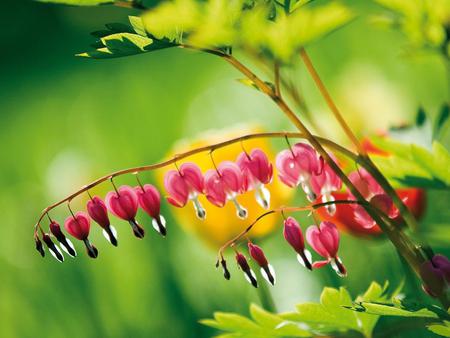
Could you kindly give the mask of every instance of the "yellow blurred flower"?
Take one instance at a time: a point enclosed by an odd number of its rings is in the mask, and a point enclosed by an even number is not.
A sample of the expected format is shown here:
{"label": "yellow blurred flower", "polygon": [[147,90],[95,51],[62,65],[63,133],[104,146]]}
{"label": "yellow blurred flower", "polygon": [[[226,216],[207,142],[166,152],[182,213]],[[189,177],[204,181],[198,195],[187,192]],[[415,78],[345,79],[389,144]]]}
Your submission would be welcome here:
{"label": "yellow blurred flower", "polygon": [[[187,231],[193,233],[209,245],[216,248],[241,232],[257,217],[266,211],[255,200],[254,191],[250,191],[237,197],[240,204],[248,210],[248,218],[244,220],[240,219],[236,216],[236,210],[232,203],[227,203],[222,209],[213,205],[202,195],[198,199],[206,210],[207,216],[203,221],[197,218],[193,207],[191,203],[182,208],[170,207],[173,214],[179,224]],[[266,186],[271,195],[270,209],[284,205],[290,201],[294,191],[286,187],[278,180],[275,165],[275,154],[267,139],[259,138],[243,141],[243,145],[248,152],[255,148],[260,148],[266,153],[274,168],[274,176],[272,182]],[[217,143],[247,134],[259,132],[257,128],[241,128],[232,130],[220,131],[209,131],[204,133],[197,139],[191,142],[181,141],[169,152],[168,157],[185,152],[191,149]],[[274,230],[280,222],[279,215],[270,215],[261,219],[250,233],[250,237],[261,237],[268,234]],[[238,155],[243,151],[241,143],[236,143],[214,151],[213,156],[216,165],[225,160],[235,161]],[[203,173],[212,168],[213,164],[207,151],[190,157],[179,162],[178,166],[184,162],[194,162],[200,167]],[[157,178],[161,186],[163,186],[164,175],[169,169],[158,171]]]}

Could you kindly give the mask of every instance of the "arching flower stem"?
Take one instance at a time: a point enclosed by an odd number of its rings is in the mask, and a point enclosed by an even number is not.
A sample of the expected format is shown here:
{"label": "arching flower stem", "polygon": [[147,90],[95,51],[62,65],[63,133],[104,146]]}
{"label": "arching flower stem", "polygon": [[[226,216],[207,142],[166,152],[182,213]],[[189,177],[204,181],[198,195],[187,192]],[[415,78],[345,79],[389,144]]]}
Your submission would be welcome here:
{"label": "arching flower stem", "polygon": [[[116,177],[128,174],[136,174],[140,172],[156,170],[174,164],[176,165],[178,161],[203,152],[210,152],[227,146],[235,143],[258,138],[304,138],[303,133],[293,132],[262,132],[260,133],[256,133],[248,134],[221,142],[189,150],[189,151],[176,155],[165,161],[149,165],[130,168],[114,172],[99,178],[83,187],[65,198],[49,206],[43,210],[35,226],[35,233],[39,227],[43,231],[40,224],[46,213],[58,206],[72,199],[94,187],[108,180],[112,181]],[[357,160],[357,156],[351,151],[328,139],[316,136],[317,139],[326,147],[334,150],[355,161]]]}

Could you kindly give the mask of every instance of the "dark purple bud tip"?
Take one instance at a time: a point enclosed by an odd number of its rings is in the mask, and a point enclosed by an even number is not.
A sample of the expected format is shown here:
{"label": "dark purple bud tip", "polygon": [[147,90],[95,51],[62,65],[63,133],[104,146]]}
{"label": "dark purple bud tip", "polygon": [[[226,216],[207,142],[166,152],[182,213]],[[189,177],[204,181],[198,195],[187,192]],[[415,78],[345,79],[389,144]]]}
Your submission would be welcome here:
{"label": "dark purple bud tip", "polygon": [[226,261],[223,258],[220,262],[221,266],[222,266],[224,278],[228,280],[231,278],[231,275],[227,267]]}
{"label": "dark purple bud tip", "polygon": [[254,270],[249,269],[248,271],[244,271],[246,278],[250,283],[253,287],[258,288],[258,285],[256,277],[253,271]]}
{"label": "dark purple bud tip", "polygon": [[248,264],[246,257],[242,254],[237,252],[236,256],[236,260],[239,266],[243,271],[248,282],[254,286],[256,288],[258,287],[257,280],[255,275],[253,271]]}
{"label": "dark purple bud tip", "polygon": [[85,247],[86,245],[87,252],[89,256],[89,257],[93,258],[97,258],[98,256],[98,252],[97,248],[93,245],[92,245],[88,239],[85,239],[84,241]]}
{"label": "dark purple bud tip", "polygon": [[300,253],[299,256],[303,263],[302,265],[304,265],[307,269],[312,271],[312,265],[311,263],[305,254],[304,250],[303,252]]}
{"label": "dark purple bud tip", "polygon": [[117,247],[118,246],[117,233],[115,229],[112,225],[109,225],[109,226],[103,229],[103,232],[104,236],[112,245]]}
{"label": "dark purple bud tip", "polygon": [[75,249],[72,243],[68,238],[64,237],[64,239],[59,240],[60,244],[64,251],[72,257],[76,257],[77,254]]}
{"label": "dark purple bud tip", "polygon": [[33,238],[35,239],[35,247],[38,252],[39,252],[42,257],[45,257],[45,251],[43,247],[42,241],[37,237]]}
{"label": "dark purple bud tip", "polygon": [[52,221],[49,226],[51,232],[56,238],[59,242],[60,242],[64,241],[65,237],[65,235],[63,234],[59,224],[55,221]]}
{"label": "dark purple bud tip", "polygon": [[145,236],[145,232],[143,228],[138,224],[136,220],[132,219],[134,220],[130,220],[129,222],[132,228],[133,232],[136,237],[141,239],[142,238]]}
{"label": "dark purple bud tip", "polygon": [[55,259],[62,263],[64,261],[64,257],[61,251],[60,250],[54,243],[51,239],[51,238],[47,233],[43,235],[43,240],[47,246],[50,252]]}
{"label": "dark purple bud tip", "polygon": [[266,264],[268,265],[261,267],[261,273],[266,280],[272,285],[275,285],[276,279],[275,272],[273,268],[270,264]]}
{"label": "dark purple bud tip", "polygon": [[153,228],[164,237],[166,236],[167,232],[166,226],[166,222],[163,216],[161,215],[160,214],[157,218],[153,218],[152,223]]}

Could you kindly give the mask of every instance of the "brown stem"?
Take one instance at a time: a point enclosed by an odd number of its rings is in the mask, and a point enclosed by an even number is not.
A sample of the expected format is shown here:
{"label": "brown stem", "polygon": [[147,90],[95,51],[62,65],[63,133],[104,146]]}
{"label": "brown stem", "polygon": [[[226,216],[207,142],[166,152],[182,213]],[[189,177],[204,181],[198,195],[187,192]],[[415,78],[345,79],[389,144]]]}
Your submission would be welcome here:
{"label": "brown stem", "polygon": [[356,146],[359,154],[361,154],[361,161],[365,163],[365,167],[378,183],[382,186],[385,191],[392,199],[395,205],[398,209],[409,226],[415,230],[417,227],[417,223],[415,218],[396,192],[392,186],[371,160],[352,131],[351,130],[334,102],[312,63],[308,55],[304,49],[301,49],[300,55],[306,67],[330,109],[348,137]]}
{"label": "brown stem", "polygon": [[[69,201],[81,194],[98,185],[103,182],[125,174],[149,171],[165,167],[175,163],[180,160],[201,152],[211,151],[239,142],[250,139],[261,138],[278,138],[282,137],[301,138],[305,137],[302,133],[288,132],[262,132],[258,133],[249,134],[231,139],[225,141],[210,145],[193,149],[184,153],[175,155],[171,159],[154,164],[143,166],[130,168],[114,172],[99,178],[61,200],[49,206],[43,210],[38,221],[35,226],[35,229],[40,228],[40,223],[45,215],[49,211],[65,202]],[[333,149],[356,161],[357,159],[355,154],[330,140],[316,136],[315,136],[325,147]]]}
{"label": "brown stem", "polygon": [[325,100],[327,104],[331,110],[334,116],[339,123],[349,139],[350,139],[357,149],[359,154],[366,154],[366,151],[362,147],[358,139],[346,122],[332,99],[329,93],[318,74],[313,65],[308,55],[304,49],[300,49],[300,55],[307,69]]}

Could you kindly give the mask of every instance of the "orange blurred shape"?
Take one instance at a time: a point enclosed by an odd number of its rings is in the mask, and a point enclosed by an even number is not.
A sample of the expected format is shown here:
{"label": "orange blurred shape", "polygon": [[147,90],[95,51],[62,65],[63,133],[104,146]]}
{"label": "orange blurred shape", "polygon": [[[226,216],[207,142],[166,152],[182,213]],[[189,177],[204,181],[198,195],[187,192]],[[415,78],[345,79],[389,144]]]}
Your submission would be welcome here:
{"label": "orange blurred shape", "polygon": [[[240,233],[257,217],[266,211],[255,200],[254,191],[250,191],[237,197],[238,202],[248,210],[248,218],[244,220],[238,218],[233,203],[229,202],[222,209],[211,204],[202,194],[198,199],[206,210],[206,219],[202,221],[196,217],[194,209],[190,202],[183,208],[170,207],[170,211],[181,226],[187,231],[193,233],[209,245],[216,248]],[[266,186],[271,193],[270,209],[288,204],[292,197],[294,190],[286,187],[278,180],[274,160],[276,155],[267,139],[258,138],[232,144],[214,151],[212,155],[216,165],[225,160],[235,161],[238,155],[243,151],[243,146],[248,153],[254,148],[260,148],[266,153],[274,168],[274,172],[272,182]],[[184,142],[175,146],[173,150],[169,153],[168,157],[185,152],[192,149],[224,141],[247,134],[259,132],[258,128],[240,128],[235,130],[221,131],[212,131],[203,133],[201,137],[191,142]],[[249,234],[251,238],[261,237],[269,234],[281,223],[279,215],[268,215],[259,221]],[[204,152],[192,156],[186,159],[179,161],[178,165],[185,162],[194,162],[199,166],[203,173],[214,168],[209,152]],[[167,168],[158,172],[158,182],[163,186],[164,173],[173,168]]]}
{"label": "orange blurred shape", "polygon": [[[378,225],[371,228],[363,228],[355,219],[352,205],[348,204],[338,204],[336,207],[336,212],[332,217],[328,214],[325,208],[320,208],[317,212],[321,219],[333,222],[342,230],[357,236],[367,236],[380,235],[382,232]],[[424,190],[419,188],[399,188],[395,190],[399,196],[415,217],[419,219],[423,216],[426,206],[426,194]],[[376,147],[367,137],[360,141],[364,149],[370,154],[381,156],[389,156],[389,153]],[[349,194],[346,192],[337,192],[332,194],[336,200],[346,200],[350,198]],[[401,216],[399,215],[396,220],[400,221]],[[321,202],[321,200],[317,200],[317,204]]]}

